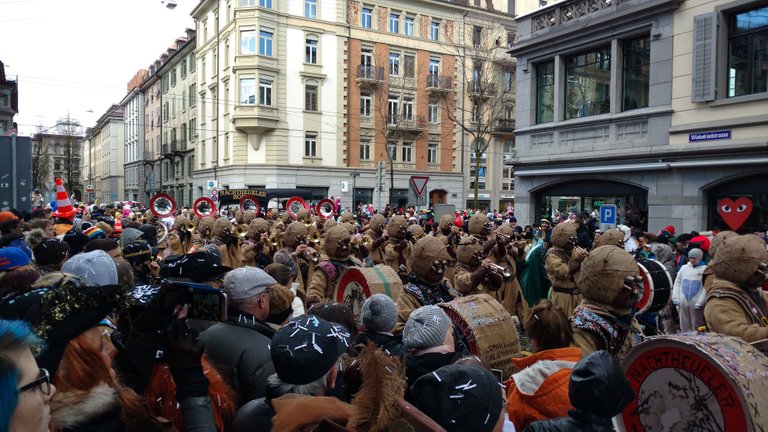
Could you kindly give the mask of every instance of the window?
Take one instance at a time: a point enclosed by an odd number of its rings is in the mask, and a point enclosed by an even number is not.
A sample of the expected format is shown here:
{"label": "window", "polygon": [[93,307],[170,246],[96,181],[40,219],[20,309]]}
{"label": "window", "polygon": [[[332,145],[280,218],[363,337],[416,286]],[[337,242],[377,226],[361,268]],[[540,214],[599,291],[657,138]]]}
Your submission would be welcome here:
{"label": "window", "polygon": [[610,109],[610,90],[611,86],[610,71],[610,47],[607,46],[566,58],[565,75],[566,79],[565,98],[565,120],[607,113]]}
{"label": "window", "polygon": [[389,16],[389,32],[394,33],[399,33],[399,18],[400,14],[396,12],[392,12]]}
{"label": "window", "polygon": [[365,67],[369,67],[373,66],[373,58],[372,49],[370,48],[362,48],[361,51],[361,65]]}
{"label": "window", "polygon": [[240,32],[241,38],[241,44],[240,55],[251,55],[256,54],[256,43],[255,30],[244,30]]}
{"label": "window", "polygon": [[430,26],[430,39],[435,41],[439,40],[439,35],[440,21],[432,20]]}
{"label": "window", "polygon": [[192,53],[191,55],[190,53],[189,66],[189,70],[190,72],[194,72],[196,69],[196,61],[194,55],[194,53]]}
{"label": "window", "polygon": [[404,77],[413,78],[415,75],[415,56],[411,54],[404,54]]}
{"label": "window", "polygon": [[176,72],[176,68],[173,68],[171,71],[171,87],[175,87],[177,79]]}
{"label": "window", "polygon": [[439,74],[439,70],[440,60],[438,59],[431,58],[429,61],[429,65],[428,70],[429,74],[433,75],[437,75]]}
{"label": "window", "polygon": [[478,103],[474,102],[472,103],[471,112],[471,122],[474,123],[478,123],[480,120],[480,107]]}
{"label": "window", "polygon": [[305,110],[310,111],[318,111],[318,85],[317,81],[308,81],[305,86]]}
{"label": "window", "polygon": [[473,47],[478,48],[479,48],[481,44],[482,32],[482,27],[478,26],[473,26],[472,41]]}
{"label": "window", "polygon": [[503,73],[503,88],[505,92],[509,92],[514,90],[513,87],[514,84],[513,79],[513,72],[510,70],[504,70]]}
{"label": "window", "polygon": [[407,142],[403,142],[402,149],[402,161],[405,162],[412,162],[413,145],[413,141],[405,141]]}
{"label": "window", "polygon": [[622,111],[648,107],[649,103],[650,57],[650,36],[645,36],[633,40],[625,41],[623,48],[623,80]]}
{"label": "window", "polygon": [[169,102],[165,101],[163,107],[163,122],[167,122],[168,121],[169,113]]}
{"label": "window", "polygon": [[187,73],[187,59],[185,58],[184,60],[183,58],[180,64],[181,72],[181,79],[183,79],[186,77]]}
{"label": "window", "polygon": [[187,130],[187,124],[182,122],[180,130],[181,132],[180,139],[182,147],[185,145],[188,139]]}
{"label": "window", "polygon": [[502,186],[502,190],[509,191],[514,190],[514,173],[512,167],[504,167],[503,169]]}
{"label": "window", "polygon": [[361,93],[360,102],[360,117],[370,117],[372,112],[371,110],[372,106],[372,95],[369,93]]}
{"label": "window", "polygon": [[240,0],[240,2],[239,3],[241,7],[255,6],[255,0]]}
{"label": "window", "polygon": [[269,8],[271,9],[273,7],[272,4],[272,0],[259,0],[259,3],[260,7]]}
{"label": "window", "polygon": [[428,164],[437,164],[438,162],[438,143],[432,142],[431,141],[428,145],[427,156],[427,160]]}
{"label": "window", "polygon": [[306,132],[305,134],[304,157],[316,157],[317,153],[317,132]]}
{"label": "window", "polygon": [[413,120],[414,103],[413,98],[409,97],[407,97],[403,99],[403,119],[409,121]]}
{"label": "window", "polygon": [[264,105],[272,105],[272,99],[273,79],[265,77],[259,79],[259,104]]}
{"label": "window", "polygon": [[162,78],[162,91],[164,94],[168,92],[169,88],[169,76],[167,75]]}
{"label": "window", "polygon": [[732,97],[758,93],[768,92],[768,4],[757,8],[734,13],[728,17],[728,97]]}
{"label": "window", "polygon": [[361,27],[366,28],[372,28],[372,8],[364,7],[362,8],[361,19]]}
{"label": "window", "polygon": [[365,139],[360,141],[360,160],[370,160],[371,142],[369,139]]}
{"label": "window", "polygon": [[536,84],[537,88],[536,95],[536,124],[554,121],[554,60],[536,65]]}
{"label": "window", "polygon": [[397,124],[399,108],[399,102],[397,96],[390,95],[388,99],[388,110],[387,112],[388,124],[392,125]]}
{"label": "window", "polygon": [[266,56],[272,56],[273,33],[261,29],[259,39],[259,54]]}
{"label": "window", "polygon": [[317,64],[318,40],[313,37],[306,38],[305,53],[305,63],[312,64]]}
{"label": "window", "polygon": [[317,17],[317,0],[305,0],[305,17],[312,19],[316,19]]}
{"label": "window", "polygon": [[405,35],[408,36],[414,36],[414,29],[415,17],[411,15],[407,15],[405,18],[404,29]]}
{"label": "window", "polygon": [[251,105],[256,103],[255,82],[255,78],[240,78],[240,104],[246,104]]}
{"label": "window", "polygon": [[189,138],[190,141],[194,141],[197,137],[196,124],[196,119],[191,119],[188,124],[189,124],[188,128]]}
{"label": "window", "polygon": [[431,123],[439,123],[439,100],[433,98],[429,100],[428,113],[428,121]]}
{"label": "window", "polygon": [[397,143],[393,141],[388,141],[387,146],[388,158],[392,161],[396,161],[397,159]]}
{"label": "window", "polygon": [[189,99],[188,103],[190,107],[194,107],[196,105],[195,84],[190,84],[189,89],[188,95]]}
{"label": "window", "polygon": [[389,74],[395,76],[399,75],[400,65],[400,54],[396,52],[389,52]]}

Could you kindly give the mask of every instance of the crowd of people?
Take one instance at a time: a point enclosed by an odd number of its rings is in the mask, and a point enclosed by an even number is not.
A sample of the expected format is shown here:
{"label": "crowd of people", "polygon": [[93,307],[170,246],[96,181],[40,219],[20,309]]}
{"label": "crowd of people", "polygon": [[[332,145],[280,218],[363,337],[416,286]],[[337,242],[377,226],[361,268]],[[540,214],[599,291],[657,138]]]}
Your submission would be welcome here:
{"label": "crowd of people", "polygon": [[[13,210],[0,213],[0,431],[293,431],[297,430],[550,431],[614,431],[612,421],[636,396],[620,365],[625,354],[648,335],[709,330],[753,342],[768,338],[768,305],[763,291],[768,263],[765,238],[728,231],[678,234],[672,225],[655,234],[627,225],[602,231],[590,215],[520,226],[513,215],[467,211],[435,218],[430,213],[401,209],[380,213],[366,209],[327,216],[305,207],[295,211],[236,211],[229,215],[198,215],[186,208],[167,216],[121,205],[73,206],[59,182],[56,209],[38,207],[24,213]],[[512,357],[516,372],[500,378],[481,357],[465,352],[455,324],[441,305],[473,294],[490,296],[514,319],[524,347]],[[353,267],[389,266],[403,287],[396,299],[379,292],[368,297],[357,314],[333,296],[343,273]],[[663,304],[650,311],[637,310],[647,285],[637,262],[657,261],[672,282]]]}

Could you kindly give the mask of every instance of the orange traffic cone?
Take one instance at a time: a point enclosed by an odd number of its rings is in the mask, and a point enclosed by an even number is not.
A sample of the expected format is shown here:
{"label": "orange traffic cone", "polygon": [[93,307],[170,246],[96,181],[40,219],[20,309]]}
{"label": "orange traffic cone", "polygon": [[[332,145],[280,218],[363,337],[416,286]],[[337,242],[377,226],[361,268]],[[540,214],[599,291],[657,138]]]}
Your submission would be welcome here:
{"label": "orange traffic cone", "polygon": [[115,215],[115,219],[114,230],[115,233],[119,233],[123,231],[122,223],[122,219],[121,215],[118,211]]}
{"label": "orange traffic cone", "polygon": [[75,214],[75,210],[70,200],[68,195],[63,186],[62,179],[57,177],[55,180],[56,186],[56,190],[57,210],[51,215],[58,218],[67,219],[72,219]]}

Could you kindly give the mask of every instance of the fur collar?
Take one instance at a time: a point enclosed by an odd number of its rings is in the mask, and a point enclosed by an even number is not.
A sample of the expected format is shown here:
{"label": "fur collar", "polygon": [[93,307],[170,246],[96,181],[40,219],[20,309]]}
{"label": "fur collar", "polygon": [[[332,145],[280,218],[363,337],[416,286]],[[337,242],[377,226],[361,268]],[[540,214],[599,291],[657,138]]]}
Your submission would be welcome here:
{"label": "fur collar", "polygon": [[52,422],[57,429],[66,429],[78,426],[88,422],[93,419],[119,406],[120,402],[116,390],[105,383],[103,383],[91,389],[88,393],[77,391],[62,393],[57,392],[54,398],[51,402],[51,410]]}

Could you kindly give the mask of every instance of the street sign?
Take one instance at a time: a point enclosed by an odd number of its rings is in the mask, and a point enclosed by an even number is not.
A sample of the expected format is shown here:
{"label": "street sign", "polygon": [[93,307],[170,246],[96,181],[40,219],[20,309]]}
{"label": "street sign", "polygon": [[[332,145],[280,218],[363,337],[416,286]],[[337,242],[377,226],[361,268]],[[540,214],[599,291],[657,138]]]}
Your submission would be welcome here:
{"label": "street sign", "polygon": [[608,204],[600,206],[600,223],[608,225],[616,225],[616,205],[611,204]]}
{"label": "street sign", "polygon": [[347,181],[341,181],[340,184],[341,192],[348,192],[349,190],[349,182]]}
{"label": "street sign", "polygon": [[424,194],[428,182],[430,177],[428,176],[410,176],[410,182],[417,196],[420,197]]}
{"label": "street sign", "polygon": [[218,181],[216,180],[208,180],[207,183],[207,188],[209,189],[213,189],[218,187]]}
{"label": "street sign", "polygon": [[212,187],[210,192],[212,200],[217,201],[218,197],[218,190],[216,187]]}

